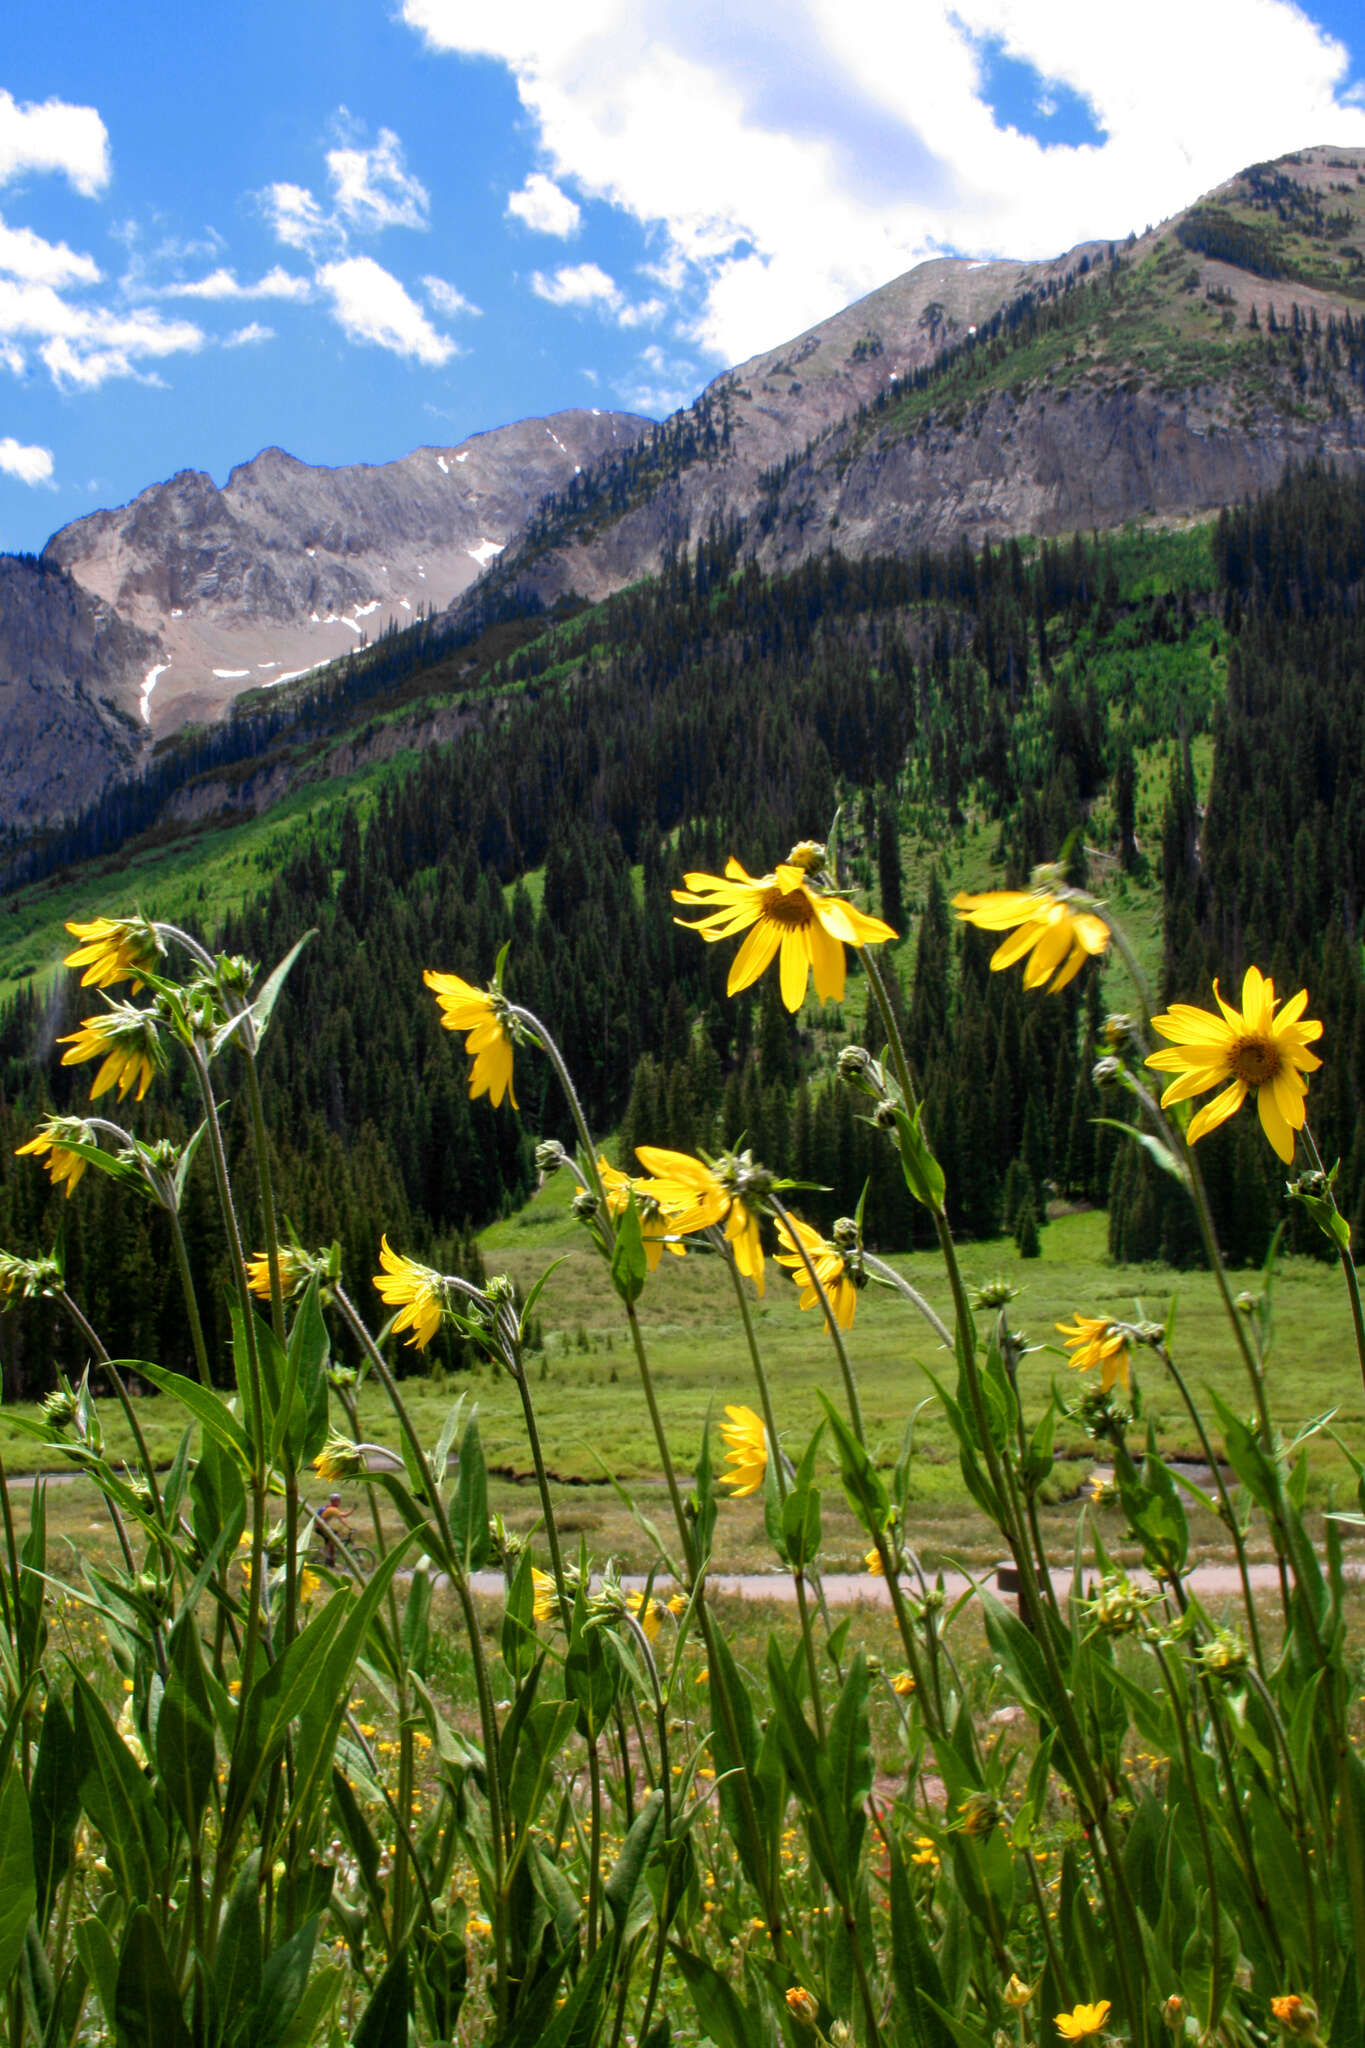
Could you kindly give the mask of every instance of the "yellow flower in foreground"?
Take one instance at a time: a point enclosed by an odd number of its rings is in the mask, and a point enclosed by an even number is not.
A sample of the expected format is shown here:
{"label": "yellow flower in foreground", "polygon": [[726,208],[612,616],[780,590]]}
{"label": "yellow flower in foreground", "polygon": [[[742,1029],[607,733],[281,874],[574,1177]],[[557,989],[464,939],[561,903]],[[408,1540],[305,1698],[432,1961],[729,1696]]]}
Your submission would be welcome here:
{"label": "yellow flower in foreground", "polygon": [[696,1157],[651,1146],[636,1146],[637,1156],[651,1177],[638,1185],[669,1214],[672,1229],[680,1235],[689,1235],[722,1223],[739,1272],[752,1280],[760,1296],[764,1291],[764,1260],[758,1216],[735,1186],[728,1185],[711,1165]]}
{"label": "yellow flower in foreground", "polygon": [[1055,1327],[1065,1337],[1067,1348],[1074,1353],[1068,1362],[1076,1370],[1087,1370],[1095,1366],[1101,1367],[1101,1391],[1107,1393],[1117,1380],[1126,1394],[1130,1385],[1129,1337],[1125,1330],[1103,1318],[1087,1317],[1077,1310],[1072,1324],[1058,1322]]}
{"label": "yellow flower in foreground", "polygon": [[[277,1253],[282,1293],[286,1299],[303,1288],[311,1275],[312,1263],[292,1246],[280,1246]],[[261,1299],[269,1299],[271,1291],[269,1255],[261,1251],[245,1261],[249,1291]]]}
{"label": "yellow flower in foreground", "polygon": [[1162,1094],[1163,1108],[1221,1085],[1223,1091],[1195,1113],[1185,1134],[1190,1145],[1233,1115],[1254,1088],[1262,1127],[1278,1156],[1288,1165],[1294,1157],[1294,1135],[1304,1126],[1307,1085],[1303,1073],[1318,1069],[1322,1063],[1307,1047],[1323,1034],[1321,1021],[1302,1018],[1309,997],[1303,988],[1276,1010],[1273,982],[1252,965],[1245,972],[1240,1013],[1222,998],[1217,981],[1212,985],[1222,1016],[1180,1002],[1152,1020],[1153,1028],[1171,1043],[1148,1056],[1147,1066],[1179,1076]]}
{"label": "yellow flower in foreground", "polygon": [[812,1993],[803,1987],[793,1986],[785,1992],[785,2001],[790,2011],[797,2020],[813,2026],[818,2018],[819,2008],[818,2002]]}
{"label": "yellow flower in foreground", "polygon": [[1070,983],[1087,958],[1099,956],[1108,945],[1110,933],[1103,919],[1046,889],[1026,891],[996,891],[974,894],[959,892],[952,901],[959,918],[987,931],[1013,933],[999,945],[989,961],[992,970],[1003,970],[1030,955],[1024,978],[1026,988],[1033,989],[1047,983],[1053,993]]}
{"label": "yellow flower in foreground", "polygon": [[844,947],[883,943],[898,936],[890,926],[839,898],[821,894],[808,883],[807,871],[824,860],[824,848],[805,841],[770,874],[754,878],[731,856],[723,878],[696,871],[685,875],[686,888],[672,891],[674,900],[703,909],[708,914],[697,920],[674,920],[712,942],[749,932],[731,964],[726,993],[733,995],[755,982],[780,950],[780,983],[783,1002],[792,1013],[802,1008],[812,970],[820,999],[842,1001],[845,983]]}
{"label": "yellow flower in foreground", "polygon": [[874,1548],[865,1553],[864,1560],[865,1567],[869,1575],[880,1577],[885,1577],[883,1560],[879,1551]]}
{"label": "yellow flower in foreground", "polygon": [[533,1618],[538,1623],[551,1623],[558,1615],[557,1590],[552,1576],[533,1566],[531,1575],[534,1595],[533,1608]]}
{"label": "yellow flower in foreground", "polygon": [[439,1331],[444,1307],[444,1285],[440,1274],[401,1257],[392,1251],[385,1235],[381,1242],[380,1260],[383,1271],[372,1279],[386,1306],[401,1307],[402,1311],[393,1321],[394,1333],[409,1329],[414,1333],[407,1341],[423,1351]]}
{"label": "yellow flower in foreground", "polygon": [[646,1602],[643,1592],[627,1596],[627,1606],[638,1622],[647,1640],[651,1643],[657,1638],[661,1624],[663,1609],[660,1602],[652,1598]]}
{"label": "yellow flower in foreground", "polygon": [[64,1184],[68,1199],[87,1168],[88,1161],[82,1154],[71,1149],[72,1144],[93,1144],[96,1138],[82,1118],[54,1117],[48,1119],[34,1137],[16,1149],[16,1156],[31,1155],[44,1158],[44,1165],[54,1187]]}
{"label": "yellow flower in foreground", "polygon": [[599,1156],[597,1165],[609,1213],[616,1220],[625,1212],[631,1192],[635,1193],[648,1269],[651,1273],[656,1271],[665,1246],[674,1256],[685,1257],[685,1247],[679,1240],[672,1222],[646,1184],[609,1165],[604,1157]]}
{"label": "yellow flower in foreground", "polygon": [[800,1306],[803,1310],[818,1305],[818,1296],[797,1247],[796,1239],[804,1246],[812,1266],[824,1289],[835,1321],[841,1330],[849,1330],[854,1319],[858,1289],[849,1274],[844,1254],[798,1217],[791,1216],[795,1238],[780,1219],[777,1224],[777,1234],[784,1249],[775,1255],[776,1263],[790,1270],[792,1279],[801,1290]]}
{"label": "yellow flower in foreground", "polygon": [[892,1689],[899,1697],[907,1697],[916,1690],[916,1681],[912,1674],[906,1669],[902,1669],[894,1674],[890,1681]]}
{"label": "yellow flower in foreground", "polygon": [[105,1014],[84,1020],[77,1030],[57,1041],[70,1047],[61,1060],[64,1067],[98,1059],[102,1061],[91,1088],[92,1101],[117,1084],[120,1100],[136,1087],[136,1098],[141,1101],[162,1059],[154,1017],[149,1013],[127,1005],[113,1007]]}
{"label": "yellow flower in foreground", "polygon": [[138,975],[155,967],[163,950],[154,926],[144,919],[111,919],[98,917],[88,922],[67,921],[66,929],[82,943],[63,959],[69,968],[83,967],[81,986],[104,988],[126,979],[133,979],[136,991]]}
{"label": "yellow flower in foreground", "polygon": [[726,1463],[731,1469],[722,1476],[736,1498],[753,1494],[762,1486],[766,1470],[768,1451],[766,1429],[762,1418],[749,1407],[742,1405],[727,1405],[725,1412],[727,1419],[720,1429],[726,1448]]}
{"label": "yellow flower in foreground", "polygon": [[1111,2008],[1111,2002],[1106,1999],[1093,2004],[1078,2004],[1072,2012],[1055,2015],[1055,2024],[1060,2035],[1065,2039],[1075,2041],[1097,2034],[1102,2030]]}
{"label": "yellow flower in foreground", "polygon": [[426,970],[422,979],[435,992],[442,1011],[442,1024],[448,1031],[466,1031],[465,1051],[473,1060],[469,1089],[471,1099],[487,1093],[496,1108],[507,1093],[514,1110],[518,1107],[512,1085],[513,1067],[513,1042],[505,1017],[506,1005],[500,990],[478,989],[457,976]]}
{"label": "yellow flower in foreground", "polygon": [[299,1577],[299,1597],[304,1604],[308,1603],[315,1595],[323,1583],[319,1574],[305,1567]]}

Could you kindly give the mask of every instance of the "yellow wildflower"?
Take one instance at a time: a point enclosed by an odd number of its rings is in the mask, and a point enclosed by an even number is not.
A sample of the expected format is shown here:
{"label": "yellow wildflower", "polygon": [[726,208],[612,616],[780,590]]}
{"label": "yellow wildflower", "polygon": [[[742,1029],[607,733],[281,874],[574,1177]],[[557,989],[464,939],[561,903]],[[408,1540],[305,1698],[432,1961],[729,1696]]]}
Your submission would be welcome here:
{"label": "yellow wildflower", "polygon": [[704,1666],[699,1669],[696,1675],[695,1683],[699,1686],[709,1684],[709,1666]]}
{"label": "yellow wildflower", "polygon": [[64,1067],[98,1059],[102,1062],[91,1088],[92,1102],[116,1084],[121,1100],[136,1086],[136,1099],[141,1100],[162,1060],[155,1021],[151,1013],[126,1005],[117,1005],[104,1014],[84,1020],[76,1031],[57,1041],[70,1047],[61,1060]]}
{"label": "yellow wildflower", "polygon": [[673,1231],[686,1236],[722,1223],[738,1270],[753,1281],[760,1296],[764,1291],[764,1263],[758,1215],[748,1204],[739,1187],[730,1184],[708,1163],[692,1156],[652,1146],[636,1146],[637,1156],[651,1178],[641,1184],[645,1193],[655,1199],[670,1216]]}
{"label": "yellow wildflower", "polygon": [[1162,1094],[1163,1108],[1221,1085],[1223,1091],[1194,1114],[1186,1135],[1190,1145],[1237,1112],[1253,1088],[1263,1130],[1283,1163],[1293,1162],[1294,1136],[1305,1124],[1306,1073],[1318,1069],[1322,1062],[1307,1047],[1323,1034],[1321,1021],[1302,1018],[1309,998],[1304,988],[1277,1008],[1272,981],[1251,965],[1243,978],[1241,1011],[1223,1000],[1216,979],[1213,988],[1222,1016],[1180,1002],[1151,1020],[1155,1031],[1172,1042],[1146,1058],[1149,1068],[1178,1075]]}
{"label": "yellow wildflower", "polygon": [[797,1246],[797,1240],[804,1246],[813,1268],[824,1289],[835,1321],[842,1330],[849,1330],[854,1319],[858,1289],[849,1273],[846,1258],[837,1246],[822,1238],[818,1232],[797,1217],[791,1216],[792,1231],[779,1219],[776,1233],[785,1249],[775,1254],[775,1262],[790,1271],[793,1282],[801,1289],[800,1306],[803,1311],[818,1304],[818,1297]]}
{"label": "yellow wildflower", "polygon": [[618,1219],[626,1210],[631,1193],[635,1194],[648,1270],[656,1272],[665,1246],[675,1257],[685,1257],[685,1248],[665,1210],[646,1183],[612,1166],[600,1155],[597,1164],[608,1210],[613,1219]]}
{"label": "yellow wildflower", "polygon": [[[303,1288],[311,1275],[312,1263],[305,1255],[291,1246],[279,1246],[277,1253],[282,1293],[286,1299]],[[261,1251],[245,1261],[248,1286],[252,1293],[262,1299],[269,1299],[271,1292],[269,1255]]]}
{"label": "yellow wildflower", "polygon": [[798,2021],[813,2026],[818,2018],[819,2008],[818,2001],[811,1992],[801,1986],[793,1986],[785,1992],[785,2001],[789,2010]]}
{"label": "yellow wildflower", "polygon": [[549,1623],[555,1620],[559,1612],[557,1591],[553,1577],[533,1566],[531,1575],[534,1594],[533,1617],[537,1623]]}
{"label": "yellow wildflower", "polygon": [[676,1618],[684,1613],[688,1604],[687,1596],[680,1592],[676,1592],[665,1602],[668,1613]]}
{"label": "yellow wildflower", "polygon": [[859,948],[896,939],[890,925],[856,909],[840,897],[821,894],[807,881],[808,870],[823,863],[825,849],[813,842],[803,842],[772,873],[754,878],[731,856],[723,878],[699,872],[685,874],[686,888],[672,891],[675,901],[703,909],[708,914],[697,920],[674,920],[712,942],[749,932],[730,967],[726,993],[733,995],[755,982],[780,950],[780,983],[783,1002],[792,1013],[802,1008],[812,970],[817,993],[822,1000],[842,1001],[845,984],[845,944]]}
{"label": "yellow wildflower", "polygon": [[408,1342],[423,1351],[440,1329],[445,1296],[443,1279],[438,1273],[401,1257],[392,1251],[385,1235],[381,1241],[380,1263],[384,1270],[373,1278],[373,1283],[387,1307],[401,1306],[402,1311],[393,1322],[394,1333],[410,1328],[413,1333]]}
{"label": "yellow wildflower", "polygon": [[1002,1994],[1005,2002],[1017,2011],[1021,2010],[1033,1999],[1035,1987],[1031,1987],[1022,1981],[1017,1974],[1012,1973]]}
{"label": "yellow wildflower", "polygon": [[1012,932],[995,950],[989,963],[993,970],[1004,970],[1030,955],[1023,980],[1029,990],[1047,983],[1053,993],[1069,984],[1087,959],[1102,954],[1109,942],[1109,929],[1100,917],[1046,888],[1023,891],[958,892],[952,903],[959,918],[985,930]]}
{"label": "yellow wildflower", "polygon": [[885,1577],[883,1561],[880,1553],[875,1547],[867,1552],[864,1557],[865,1568],[870,1575],[880,1577]]}
{"label": "yellow wildflower", "polygon": [[905,1697],[913,1693],[916,1689],[916,1681],[912,1674],[906,1669],[901,1669],[893,1675],[890,1682],[893,1690],[898,1696]]}
{"label": "yellow wildflower", "polygon": [[476,1939],[483,1939],[492,1934],[492,1923],[486,1917],[476,1914],[470,1914],[466,1922],[466,1930],[469,1936]]}
{"label": "yellow wildflower", "polygon": [[299,1583],[299,1598],[305,1604],[313,1598],[323,1583],[319,1574],[306,1567],[301,1572]]}
{"label": "yellow wildflower", "polygon": [[652,1643],[658,1635],[664,1610],[660,1602],[652,1598],[646,1602],[644,1593],[635,1593],[628,1596],[627,1603],[629,1610],[636,1618],[647,1640]]}
{"label": "yellow wildflower", "polygon": [[155,927],[145,919],[112,919],[98,917],[86,923],[67,920],[66,929],[82,943],[65,957],[64,964],[71,968],[84,967],[81,986],[104,988],[126,979],[134,980],[134,994],[141,985],[137,977],[156,966],[163,949]]}
{"label": "yellow wildflower", "polygon": [[1065,2039],[1073,2041],[1081,2040],[1099,2033],[1103,2028],[1111,2008],[1111,2002],[1106,1999],[1093,2004],[1078,2004],[1072,2012],[1055,2015],[1055,2024],[1060,2035]]}
{"label": "yellow wildflower", "polygon": [[355,1442],[332,1429],[322,1448],[312,1461],[314,1469],[323,1480],[330,1482],[353,1479],[368,1475],[368,1465],[365,1455]]}
{"label": "yellow wildflower", "polygon": [[748,1406],[731,1404],[725,1408],[726,1421],[720,1429],[726,1448],[726,1463],[731,1469],[722,1476],[736,1498],[753,1494],[763,1485],[768,1455],[767,1435],[763,1419]]}
{"label": "yellow wildflower", "polygon": [[513,1042],[506,1018],[507,1006],[499,988],[480,990],[457,976],[426,970],[422,979],[435,992],[442,1011],[442,1026],[451,1031],[466,1031],[465,1051],[473,1060],[469,1089],[471,1099],[487,1093],[496,1108],[507,1093],[514,1109],[518,1108],[513,1087]]}
{"label": "yellow wildflower", "polygon": [[1318,2024],[1318,2012],[1313,2003],[1293,1993],[1271,1998],[1270,2002],[1272,2015],[1284,2030],[1291,2035],[1305,2038],[1314,2034]]}
{"label": "yellow wildflower", "polygon": [[937,1868],[940,1862],[940,1857],[932,1838],[918,1835],[915,1839],[915,1846],[910,1859],[911,1863],[922,1868],[930,1869]]}
{"label": "yellow wildflower", "polygon": [[1077,1310],[1072,1324],[1058,1322],[1055,1327],[1065,1337],[1067,1348],[1074,1353],[1068,1362],[1073,1368],[1084,1371],[1098,1365],[1101,1369],[1101,1391],[1107,1393],[1117,1380],[1126,1394],[1130,1385],[1129,1337],[1127,1331],[1103,1318],[1087,1317]]}
{"label": "yellow wildflower", "polygon": [[81,1118],[53,1116],[47,1119],[35,1136],[16,1149],[16,1156],[31,1155],[39,1157],[46,1154],[44,1164],[53,1187],[65,1184],[68,1199],[86,1170],[88,1160],[80,1153],[70,1148],[75,1144],[94,1144],[94,1134]]}

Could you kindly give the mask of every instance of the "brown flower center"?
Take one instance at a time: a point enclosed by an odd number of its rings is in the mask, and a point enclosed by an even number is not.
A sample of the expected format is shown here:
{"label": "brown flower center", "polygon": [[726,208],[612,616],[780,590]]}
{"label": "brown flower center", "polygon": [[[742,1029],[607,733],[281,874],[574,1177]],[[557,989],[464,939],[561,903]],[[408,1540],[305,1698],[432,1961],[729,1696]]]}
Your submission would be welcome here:
{"label": "brown flower center", "polygon": [[774,886],[763,891],[762,912],[765,919],[789,929],[800,929],[814,922],[814,909],[804,889],[783,892]]}
{"label": "brown flower center", "polygon": [[1249,1086],[1260,1086],[1272,1081],[1281,1069],[1282,1062],[1280,1050],[1274,1039],[1258,1035],[1247,1035],[1236,1040],[1231,1048],[1230,1065],[1236,1076]]}

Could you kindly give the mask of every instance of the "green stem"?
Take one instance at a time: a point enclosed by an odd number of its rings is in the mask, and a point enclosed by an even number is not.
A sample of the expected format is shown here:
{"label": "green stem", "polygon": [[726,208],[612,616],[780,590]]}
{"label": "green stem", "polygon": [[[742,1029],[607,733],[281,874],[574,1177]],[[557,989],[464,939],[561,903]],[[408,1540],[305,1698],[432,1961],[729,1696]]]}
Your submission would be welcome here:
{"label": "green stem", "polygon": [[1244,1539],[1215,1454],[1201,1415],[1191,1396],[1188,1386],[1165,1345],[1155,1346],[1157,1354],[1176,1385],[1198,1437],[1205,1458],[1212,1473],[1222,1512],[1222,1518],[1233,1539],[1254,1659],[1259,1673],[1264,1674],[1264,1662],[1250,1579]]}
{"label": "green stem", "polygon": [[868,1271],[877,1275],[894,1287],[925,1319],[943,1344],[951,1350],[954,1342],[951,1332],[928,1301],[886,1261],[872,1254],[863,1252],[863,1263]]}
{"label": "green stem", "polygon": [[[1365,1322],[1358,1275],[1350,1248],[1349,1225],[1345,1243],[1336,1245],[1351,1308],[1353,1328],[1363,1383],[1365,1383]],[[1326,1178],[1322,1160],[1310,1127],[1305,1123],[1301,1133],[1314,1168]],[[1341,1215],[1332,1186],[1327,1182],[1326,1197],[1335,1215]]]}
{"label": "green stem", "polygon": [[826,1331],[833,1344],[839,1364],[852,1426],[859,1443],[866,1449],[865,1430],[857,1387],[842,1330],[834,1313],[826,1291],[808,1251],[788,1212],[775,1192],[768,1196],[769,1204],[792,1245],[799,1255],[808,1281],[824,1314]]}
{"label": "green stem", "polygon": [[1195,1815],[1205,1867],[1211,1936],[1210,2005],[1207,2021],[1210,2031],[1217,2026],[1222,2004],[1223,1954],[1218,1880],[1202,1795],[1197,1781],[1189,1733],[1187,1705],[1179,1695],[1166,1653],[1158,1642],[1154,1651],[1170,1700],[1186,1778]]}
{"label": "green stem", "polygon": [[172,1231],[172,1236],[199,1377],[202,1385],[209,1388],[212,1383],[207,1351],[187,1249],[177,1207],[173,1205],[168,1208]]}
{"label": "green stem", "polygon": [[270,1285],[272,1323],[277,1340],[283,1347],[285,1340],[285,1323],[276,1216],[269,1151],[254,1045],[244,1043],[242,1048],[247,1078],[247,1089],[252,1125]]}

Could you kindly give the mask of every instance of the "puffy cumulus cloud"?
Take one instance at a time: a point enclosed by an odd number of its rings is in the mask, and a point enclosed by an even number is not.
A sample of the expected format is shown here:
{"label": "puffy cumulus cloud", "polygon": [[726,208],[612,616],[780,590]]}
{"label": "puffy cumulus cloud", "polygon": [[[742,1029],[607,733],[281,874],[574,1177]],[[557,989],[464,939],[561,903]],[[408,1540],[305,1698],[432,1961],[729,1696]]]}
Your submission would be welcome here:
{"label": "puffy cumulus cloud", "polygon": [[19,104],[8,91],[0,89],[0,185],[31,172],[64,175],[76,190],[86,196],[96,197],[107,186],[110,176],[108,134],[96,108],[75,105],[51,98],[44,102]]}
{"label": "puffy cumulus cloud", "polygon": [[317,282],[330,299],[333,316],[351,341],[372,344],[433,368],[446,363],[456,352],[455,344],[436,330],[396,277],[370,257],[351,257],[325,265],[319,272]]}
{"label": "puffy cumulus cloud", "polygon": [[93,390],[115,376],[148,377],[147,365],[174,354],[197,351],[205,340],[200,328],[185,320],[168,320],[152,308],[122,312],[70,303],[48,284],[0,278],[0,351],[22,353],[21,344],[30,344],[58,386]]}
{"label": "puffy cumulus cloud", "polygon": [[[1312,142],[1365,143],[1365,110],[1349,88],[1348,53],[1291,0],[1147,0],[1139,36],[1125,18],[1085,0],[882,0],[793,0],[777,26],[766,0],[680,7],[672,0],[528,0],[514,8],[474,10],[466,0],[402,0],[403,19],[434,48],[500,60],[512,73],[553,175],[632,214],[656,234],[656,276],[709,352],[731,362],[774,344],[935,253],[1053,255],[1083,239],[1118,237],[1170,213],[1245,165]],[[997,118],[990,104],[990,58],[996,50],[1035,70],[1040,99],[1066,86],[1089,108],[1097,141],[1051,144]]]}
{"label": "puffy cumulus cloud", "polygon": [[224,338],[223,345],[228,348],[237,348],[265,342],[274,338],[274,330],[266,325],[254,321],[230,333]]}
{"label": "puffy cumulus cloud", "polygon": [[[341,221],[361,231],[373,232],[396,226],[425,230],[428,223],[429,195],[422,183],[406,169],[400,139],[391,129],[381,128],[374,147],[340,146],[327,151],[326,164],[336,212]],[[350,119],[343,108],[337,119],[349,128]]]}
{"label": "puffy cumulus cloud", "polygon": [[436,311],[446,317],[468,316],[473,317],[481,316],[482,309],[473,303],[451,283],[435,275],[425,275],[421,281],[430,303]]}
{"label": "puffy cumulus cloud", "polygon": [[74,252],[64,243],[50,243],[27,227],[11,227],[0,221],[0,274],[58,288],[75,283],[94,283],[100,281],[101,271],[89,255]]}
{"label": "puffy cumulus cloud", "polygon": [[50,482],[53,475],[53,458],[50,450],[38,445],[23,445],[11,436],[0,437],[0,472],[30,486],[36,486]]}
{"label": "puffy cumulus cloud", "polygon": [[308,279],[277,265],[254,282],[242,283],[231,268],[221,267],[199,279],[174,283],[160,288],[159,296],[217,301],[254,300],[261,299],[306,300],[312,296],[312,288]]}
{"label": "puffy cumulus cloud", "polygon": [[539,271],[533,273],[531,283],[536,296],[558,307],[602,307],[614,311],[623,304],[623,296],[615,281],[594,262],[587,262],[577,265],[560,267],[551,276]]}
{"label": "puffy cumulus cloud", "polygon": [[507,214],[535,232],[566,240],[576,234],[581,224],[581,210],[575,201],[542,172],[530,174],[521,189],[508,195]]}

